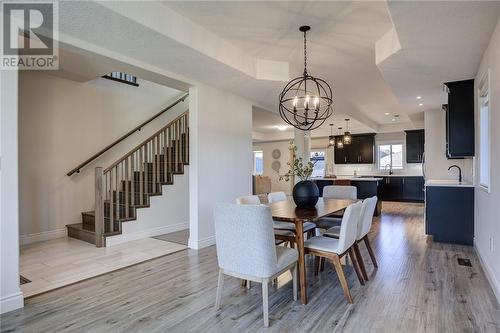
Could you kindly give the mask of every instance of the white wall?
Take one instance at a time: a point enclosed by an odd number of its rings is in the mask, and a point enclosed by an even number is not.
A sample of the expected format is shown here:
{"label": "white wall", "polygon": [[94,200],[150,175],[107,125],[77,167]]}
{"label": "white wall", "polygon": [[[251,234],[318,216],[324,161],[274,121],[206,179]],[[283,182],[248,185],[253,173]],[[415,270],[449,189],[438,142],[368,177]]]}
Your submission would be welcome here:
{"label": "white wall", "polygon": [[252,104],[248,101],[236,96],[205,85],[200,84],[190,89],[189,119],[190,123],[190,175],[189,180],[190,190],[190,233],[189,246],[196,249],[211,245],[215,243],[213,216],[213,207],[215,202],[234,202],[236,197],[251,193],[251,187],[253,166],[252,159]]}
{"label": "white wall", "polygon": [[461,167],[464,181],[473,182],[473,159],[447,159],[446,154],[446,132],[445,111],[441,110],[426,111],[424,116],[425,120],[425,150],[426,172],[426,179],[454,179],[458,180],[458,172],[455,168],[449,171],[448,172],[448,167],[455,164]]}
{"label": "white wall", "polygon": [[0,104],[0,162],[0,224],[1,256],[0,269],[0,314],[19,308],[23,306],[23,298],[19,282],[19,243],[18,186],[18,72],[13,70],[0,71],[0,89],[1,93]]}
{"label": "white wall", "polygon": [[[23,72],[19,75],[19,117],[20,205],[20,226],[21,242],[26,243],[65,235],[65,224],[81,223],[81,212],[94,209],[94,167],[99,166],[106,167],[169,121],[187,109],[187,101],[177,106],[136,133],[86,167],[78,174],[69,177],[65,174],[87,158],[159,111],[177,98],[182,92],[149,82],[140,80],[138,88],[100,78],[84,83],[72,81],[40,72]],[[187,186],[183,195],[187,195]],[[184,214],[188,215],[187,208]]]}
{"label": "white wall", "polygon": [[[497,146],[500,142],[500,107],[500,20],[492,37],[489,45],[483,57],[476,79],[476,92],[478,82],[483,76],[486,71],[490,68],[490,81],[491,153],[490,162],[491,160],[491,193],[488,193],[476,185],[475,198],[475,247],[482,261],[483,267],[496,294],[498,300],[500,303],[500,225],[499,221],[500,211],[500,151]],[[478,114],[476,105],[476,155],[479,157],[480,150],[478,146],[479,141]],[[479,184],[479,176],[477,173],[476,184]]]}

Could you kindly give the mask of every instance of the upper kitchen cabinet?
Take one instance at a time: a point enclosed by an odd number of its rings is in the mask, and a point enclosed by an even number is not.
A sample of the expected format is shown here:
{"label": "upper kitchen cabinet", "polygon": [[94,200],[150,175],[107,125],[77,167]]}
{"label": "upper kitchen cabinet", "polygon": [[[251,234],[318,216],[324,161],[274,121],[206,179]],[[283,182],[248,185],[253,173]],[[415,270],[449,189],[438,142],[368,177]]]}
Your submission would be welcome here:
{"label": "upper kitchen cabinet", "polygon": [[446,113],[446,149],[448,158],[461,158],[474,156],[475,152],[474,115],[474,79],[468,80],[444,83],[448,91],[448,104],[442,107]]}
{"label": "upper kitchen cabinet", "polygon": [[[374,158],[375,134],[357,134],[352,136],[352,141],[350,145],[344,145],[343,148],[338,148],[336,144],[334,151],[334,158],[335,164],[374,164]],[[338,136],[334,139],[339,140],[343,137]]]}
{"label": "upper kitchen cabinet", "polygon": [[419,130],[409,130],[405,131],[406,133],[406,159],[407,163],[421,163],[423,158],[424,150],[425,137],[425,133],[423,129]]}

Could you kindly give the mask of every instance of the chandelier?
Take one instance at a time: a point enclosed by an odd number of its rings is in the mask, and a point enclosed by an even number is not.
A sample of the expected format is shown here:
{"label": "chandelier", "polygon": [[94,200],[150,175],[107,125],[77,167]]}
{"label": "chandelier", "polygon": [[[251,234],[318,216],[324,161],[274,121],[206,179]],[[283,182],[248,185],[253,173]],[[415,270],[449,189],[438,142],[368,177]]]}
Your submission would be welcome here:
{"label": "chandelier", "polygon": [[350,132],[349,133],[349,128],[348,126],[350,119],[345,119],[346,123],[346,131],[343,136],[342,140],[344,145],[348,145],[351,144],[352,140],[352,136]]}
{"label": "chandelier", "polygon": [[304,70],[302,76],[297,77],[288,82],[279,96],[279,110],[281,118],[287,123],[292,126],[303,131],[314,130],[323,124],[333,113],[332,98],[332,91],[329,85],[324,80],[309,75],[307,71],[307,65],[306,32],[310,30],[310,26],[300,26],[299,31],[303,32],[304,38]]}
{"label": "chandelier", "polygon": [[[343,140],[340,137],[336,142],[337,148],[342,149],[344,146]],[[338,129],[339,131],[339,135],[342,135],[342,127],[339,127]]]}

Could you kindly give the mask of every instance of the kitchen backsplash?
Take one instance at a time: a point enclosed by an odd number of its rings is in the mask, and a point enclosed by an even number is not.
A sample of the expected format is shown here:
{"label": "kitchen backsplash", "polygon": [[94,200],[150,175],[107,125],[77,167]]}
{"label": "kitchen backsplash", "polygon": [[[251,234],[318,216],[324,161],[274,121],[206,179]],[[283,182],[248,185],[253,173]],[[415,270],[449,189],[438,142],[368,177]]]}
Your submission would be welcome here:
{"label": "kitchen backsplash", "polygon": [[[388,170],[379,170],[376,164],[350,165],[337,165],[333,164],[333,171],[335,175],[353,175],[355,170],[358,175],[364,175],[379,174],[388,173]],[[422,175],[422,169],[421,164],[416,163],[416,164],[411,163],[405,165],[403,170],[393,170],[394,174],[409,175]]]}

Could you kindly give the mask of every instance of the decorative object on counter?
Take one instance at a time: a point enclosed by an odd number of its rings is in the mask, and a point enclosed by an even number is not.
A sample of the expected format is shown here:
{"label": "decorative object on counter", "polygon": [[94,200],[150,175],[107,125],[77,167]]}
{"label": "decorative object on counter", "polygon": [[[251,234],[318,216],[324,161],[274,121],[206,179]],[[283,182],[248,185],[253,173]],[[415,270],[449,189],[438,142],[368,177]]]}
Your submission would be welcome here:
{"label": "decorative object on counter", "polygon": [[282,119],[290,125],[300,130],[306,131],[315,129],[322,125],[333,113],[332,98],[332,91],[328,83],[321,79],[308,74],[307,69],[307,65],[306,32],[312,29],[308,26],[301,26],[298,30],[304,33],[304,70],[302,76],[297,77],[288,82],[279,96],[279,112]]}
{"label": "decorative object on counter", "polygon": [[279,173],[280,167],[281,169],[281,164],[279,160],[275,160],[274,162],[273,160],[271,167],[272,165],[272,169],[278,173]]}
{"label": "decorative object on counter", "polygon": [[272,152],[272,157],[275,159],[279,159],[281,156],[281,151],[278,149],[274,149]]}
{"label": "decorative object on counter", "polygon": [[[315,182],[309,180],[314,168],[314,163],[309,161],[306,164],[301,157],[297,158],[293,157],[293,162],[289,162],[288,164],[290,168],[286,174],[280,176],[279,180],[289,181],[296,176],[301,180],[293,187],[292,193],[295,204],[300,208],[311,208],[315,206],[319,197],[319,190]],[[294,156],[297,149],[296,145],[290,146]]]}
{"label": "decorative object on counter", "polygon": [[344,133],[342,140],[344,145],[348,145],[351,144],[352,140],[352,136],[350,132],[349,131],[349,123],[350,119],[347,118],[345,119],[346,123],[346,130]]}
{"label": "decorative object on counter", "polygon": [[[344,146],[343,141],[341,140],[337,140],[336,144],[338,149],[342,149]],[[342,127],[340,127],[338,129],[339,131],[339,135],[342,135]]]}
{"label": "decorative object on counter", "polygon": [[331,134],[330,134],[327,148],[334,148],[335,144],[335,136],[333,134],[333,125],[335,124],[329,124],[330,128],[330,130]]}

